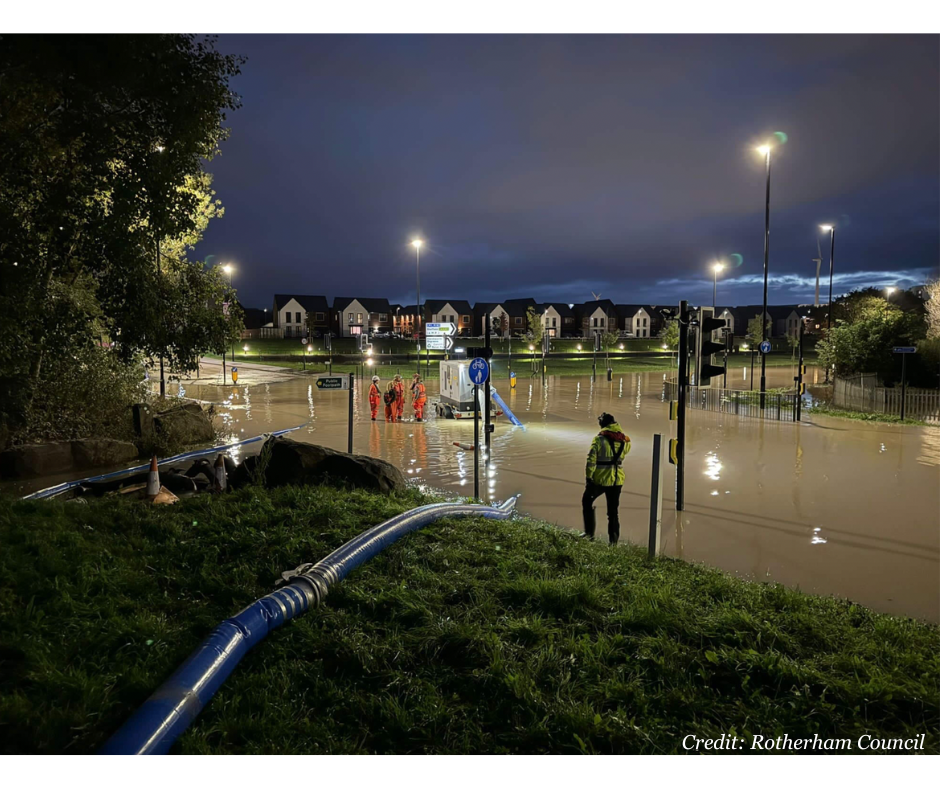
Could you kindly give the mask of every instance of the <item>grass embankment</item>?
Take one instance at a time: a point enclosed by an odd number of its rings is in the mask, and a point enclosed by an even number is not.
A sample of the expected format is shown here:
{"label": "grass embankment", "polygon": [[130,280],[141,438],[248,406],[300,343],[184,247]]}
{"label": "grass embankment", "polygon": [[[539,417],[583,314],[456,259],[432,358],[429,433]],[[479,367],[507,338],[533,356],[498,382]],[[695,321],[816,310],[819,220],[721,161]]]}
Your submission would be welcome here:
{"label": "grass embankment", "polygon": [[[910,737],[926,732],[928,751],[938,751],[940,640],[937,627],[872,612],[856,605],[733,578],[717,571],[665,559],[649,563],[639,550],[587,542],[571,533],[527,520],[497,523],[474,519],[444,522],[405,538],[341,583],[322,607],[276,631],[247,657],[175,749],[187,753],[294,752],[674,752],[687,733],[855,737],[863,733]],[[321,557],[366,527],[425,500],[416,495],[388,497],[321,487],[238,491],[222,498],[205,496],[157,509],[115,500],[79,504],[4,501],[0,520],[0,752],[93,752],[178,665],[217,623],[270,590],[281,571]]]}
{"label": "grass embankment", "polygon": [[940,423],[907,418],[901,420],[900,416],[891,414],[859,412],[840,409],[831,406],[826,403],[821,403],[814,406],[810,412],[814,415],[819,415],[858,421],[914,426],[924,426],[936,428],[940,428]]}
{"label": "grass embankment", "polygon": [[[609,363],[615,375],[642,372],[667,372],[675,370],[675,358],[664,356],[618,357],[612,356]],[[567,377],[591,375],[592,358],[588,355],[580,359],[564,359],[550,356],[546,358],[546,374]],[[374,365],[365,369],[370,374],[378,374],[383,379],[399,371],[409,377],[417,368],[415,361],[384,361],[381,355],[373,356]],[[262,364],[316,374],[326,373],[329,369],[325,363],[308,360],[305,364],[299,356],[297,360],[263,360]],[[542,374],[527,356],[513,356],[512,369],[520,379]],[[426,364],[422,355],[421,373],[425,378],[438,379],[439,373],[438,358],[432,356],[430,365]],[[494,378],[508,377],[509,367],[508,359],[498,358],[491,361]],[[767,362],[767,367],[783,367],[795,365],[788,355],[769,355]],[[749,355],[735,354],[729,358],[729,369],[738,369],[751,366]],[[358,371],[359,365],[334,363],[331,372],[338,374]],[[597,375],[606,375],[607,363],[603,356],[599,356],[597,362]],[[236,363],[259,363],[256,358],[238,356]],[[816,356],[807,355],[804,362],[809,365],[816,363]],[[758,358],[754,369],[759,369],[760,362]]]}

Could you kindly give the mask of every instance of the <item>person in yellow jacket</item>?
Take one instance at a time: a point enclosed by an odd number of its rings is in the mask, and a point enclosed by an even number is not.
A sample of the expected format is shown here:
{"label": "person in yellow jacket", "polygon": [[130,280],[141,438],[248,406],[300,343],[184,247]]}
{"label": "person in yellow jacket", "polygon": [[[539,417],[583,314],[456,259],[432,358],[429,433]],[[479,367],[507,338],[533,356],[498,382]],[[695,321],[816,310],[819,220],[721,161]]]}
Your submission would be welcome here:
{"label": "person in yellow jacket", "polygon": [[594,503],[602,494],[606,497],[608,521],[608,537],[611,545],[616,545],[619,539],[620,528],[619,515],[619,503],[625,476],[622,466],[623,458],[629,453],[631,445],[630,438],[624,434],[612,415],[604,412],[598,419],[601,430],[593,440],[586,460],[586,484],[582,499],[582,506],[585,535],[594,539],[596,529]]}

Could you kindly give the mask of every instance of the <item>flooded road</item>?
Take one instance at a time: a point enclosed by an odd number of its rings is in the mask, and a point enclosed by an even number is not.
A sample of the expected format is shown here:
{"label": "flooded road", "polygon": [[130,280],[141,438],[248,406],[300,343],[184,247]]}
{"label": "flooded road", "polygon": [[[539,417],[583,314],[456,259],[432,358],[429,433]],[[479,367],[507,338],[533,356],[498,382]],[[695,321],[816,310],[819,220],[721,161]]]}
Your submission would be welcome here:
{"label": "flooded road", "polygon": [[[787,424],[692,410],[688,412],[686,512],[674,512],[674,467],[665,465],[664,548],[668,554],[693,562],[703,562],[753,579],[778,581],[814,593],[843,596],[879,610],[940,621],[940,433],[939,429],[865,423],[811,416],[813,423]],[[514,392],[504,380],[495,385],[526,429],[513,427],[503,418],[497,420],[489,470],[481,480],[481,494],[499,500],[521,492],[521,511],[571,529],[581,530],[580,496],[583,486],[585,456],[601,412],[611,412],[632,440],[621,507],[622,539],[646,545],[652,434],[675,435],[661,396],[663,373],[617,375],[612,382],[579,378],[520,379]],[[184,384],[184,395],[216,404],[234,439],[305,423],[292,437],[345,451],[348,392],[319,391],[311,380],[298,377],[289,381],[245,386]],[[455,495],[473,495],[473,455],[452,445],[473,442],[473,422],[438,419],[432,411],[424,424],[370,422],[367,405],[355,391],[354,450],[391,461],[417,483]],[[605,533],[605,508],[598,501],[598,533]],[[437,380],[428,381],[429,404],[436,400]],[[789,370],[774,370],[782,378]]]}

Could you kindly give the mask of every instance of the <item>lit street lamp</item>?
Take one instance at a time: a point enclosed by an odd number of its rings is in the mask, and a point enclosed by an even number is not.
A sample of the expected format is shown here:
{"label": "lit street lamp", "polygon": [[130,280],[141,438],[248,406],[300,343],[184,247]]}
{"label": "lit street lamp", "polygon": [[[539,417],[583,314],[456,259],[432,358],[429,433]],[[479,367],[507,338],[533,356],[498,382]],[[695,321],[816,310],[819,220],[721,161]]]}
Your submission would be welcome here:
{"label": "lit street lamp", "polygon": [[[223,272],[229,275],[230,281],[230,289],[233,290],[233,284],[234,266],[230,264],[225,264],[221,267]],[[232,343],[232,363],[235,364],[235,354],[234,337]]]}
{"label": "lit street lamp", "polygon": [[[762,337],[762,344],[767,338],[767,308],[768,286],[769,258],[770,214],[771,157],[771,146],[763,145],[757,148],[758,153],[765,157],[766,165],[765,227],[764,239],[763,304],[761,321]],[[761,352],[760,410],[763,411],[765,404],[766,380],[766,353]]]}
{"label": "lit street lamp", "polygon": [[420,322],[419,318],[420,314],[420,249],[424,242],[420,239],[413,239],[411,245],[415,248],[416,256],[416,277],[417,291],[416,311],[414,333],[417,344],[417,371],[420,375]]}
{"label": "lit street lamp", "polygon": [[886,321],[888,309],[888,307],[891,295],[898,289],[896,287],[886,287],[886,295],[884,315]]}
{"label": "lit street lamp", "polygon": [[[821,225],[820,229],[825,232],[829,232],[830,236],[830,260],[829,293],[827,305],[827,338],[831,329],[832,309],[832,295],[834,262],[834,225]],[[825,379],[827,384],[829,380],[829,365],[827,365]]]}
{"label": "lit street lamp", "polygon": [[723,270],[724,266],[721,262],[718,262],[713,265],[714,278],[713,301],[713,309],[717,308],[716,307],[717,299],[717,279],[718,273]]}

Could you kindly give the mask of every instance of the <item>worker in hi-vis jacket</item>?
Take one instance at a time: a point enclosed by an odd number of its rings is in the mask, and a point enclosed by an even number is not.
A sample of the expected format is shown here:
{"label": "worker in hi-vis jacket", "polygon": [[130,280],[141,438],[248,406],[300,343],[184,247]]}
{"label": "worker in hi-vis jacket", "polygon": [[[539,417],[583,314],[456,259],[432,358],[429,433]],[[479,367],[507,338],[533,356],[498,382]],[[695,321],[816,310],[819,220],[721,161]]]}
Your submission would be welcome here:
{"label": "worker in hi-vis jacket", "polygon": [[595,511],[593,505],[596,499],[602,495],[606,497],[608,521],[608,537],[611,545],[616,545],[619,539],[620,528],[619,515],[619,505],[622,488],[625,478],[622,466],[623,458],[630,451],[631,443],[629,438],[624,434],[612,415],[604,412],[598,419],[601,430],[593,440],[586,460],[586,484],[582,499],[582,505],[585,535],[593,539],[595,534]]}

